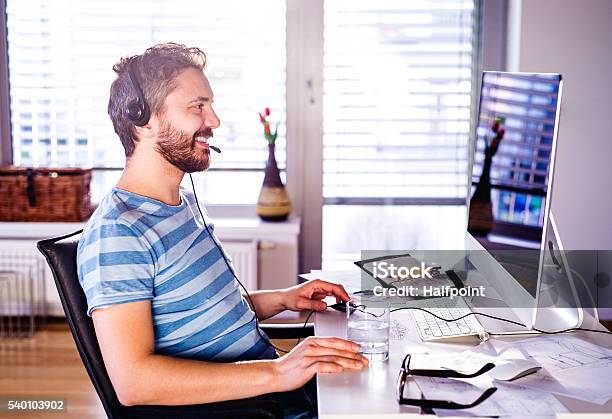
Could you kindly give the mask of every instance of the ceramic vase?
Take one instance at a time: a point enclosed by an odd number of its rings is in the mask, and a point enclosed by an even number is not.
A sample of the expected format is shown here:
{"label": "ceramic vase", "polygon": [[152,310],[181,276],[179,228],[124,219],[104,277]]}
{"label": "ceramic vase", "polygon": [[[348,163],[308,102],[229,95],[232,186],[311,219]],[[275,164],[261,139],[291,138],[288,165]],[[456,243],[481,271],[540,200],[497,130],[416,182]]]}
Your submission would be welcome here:
{"label": "ceramic vase", "polygon": [[473,195],[470,200],[470,205],[468,227],[468,231],[475,236],[485,236],[489,234],[493,227],[493,215],[491,197],[491,190],[490,173],[492,161],[492,156],[486,154],[484,162],[482,173]]}
{"label": "ceramic vase", "polygon": [[259,195],[256,210],[257,215],[263,220],[268,221],[283,221],[287,219],[291,211],[291,203],[285,187],[281,180],[279,171],[275,156],[275,144],[268,144],[268,159],[266,164],[264,181]]}

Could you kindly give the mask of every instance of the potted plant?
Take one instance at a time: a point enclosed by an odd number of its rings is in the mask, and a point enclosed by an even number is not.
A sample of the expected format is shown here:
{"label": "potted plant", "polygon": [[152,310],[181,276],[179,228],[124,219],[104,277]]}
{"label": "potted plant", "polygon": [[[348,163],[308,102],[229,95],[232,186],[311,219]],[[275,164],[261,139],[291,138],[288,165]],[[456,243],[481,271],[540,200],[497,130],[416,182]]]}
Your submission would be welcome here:
{"label": "potted plant", "polygon": [[270,125],[270,108],[265,108],[264,112],[258,114],[264,129],[264,136],[268,144],[268,158],[265,169],[265,174],[262,186],[257,203],[256,212],[260,218],[266,221],[282,221],[286,220],[291,211],[291,204],[286,189],[281,180],[279,171],[275,156],[275,144],[278,133],[278,123],[277,123],[273,134]]}

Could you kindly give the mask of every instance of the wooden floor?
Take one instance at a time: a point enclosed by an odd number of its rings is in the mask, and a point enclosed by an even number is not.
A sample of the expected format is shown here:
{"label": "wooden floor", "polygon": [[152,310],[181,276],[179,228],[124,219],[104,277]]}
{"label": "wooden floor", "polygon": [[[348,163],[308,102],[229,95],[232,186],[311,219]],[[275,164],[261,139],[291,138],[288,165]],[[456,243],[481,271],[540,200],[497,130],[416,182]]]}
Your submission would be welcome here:
{"label": "wooden floor", "polygon": [[[48,322],[46,330],[37,332],[33,339],[0,339],[0,398],[13,397],[43,397],[47,399],[64,399],[68,411],[62,414],[54,413],[21,413],[11,414],[0,411],[0,419],[13,418],[18,419],[31,418],[106,418],[104,410],[82,363],[68,327],[64,320],[57,319]],[[295,344],[293,340],[275,340],[273,344],[282,349],[288,350]]]}
{"label": "wooden floor", "polygon": [[64,399],[68,410],[65,414],[52,413],[0,413],[1,418],[41,418],[45,417],[68,418],[106,418],[104,411],[80,359],[78,352],[66,323],[59,321],[49,322],[46,330],[37,332],[33,339],[0,339],[0,398],[9,397],[38,397]]}

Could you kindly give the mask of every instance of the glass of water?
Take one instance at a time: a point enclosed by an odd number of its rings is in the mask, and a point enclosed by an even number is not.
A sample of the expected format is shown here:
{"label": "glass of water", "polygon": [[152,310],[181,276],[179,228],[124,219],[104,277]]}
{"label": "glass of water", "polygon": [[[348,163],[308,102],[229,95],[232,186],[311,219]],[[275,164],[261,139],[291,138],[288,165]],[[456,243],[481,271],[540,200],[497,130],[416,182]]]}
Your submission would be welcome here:
{"label": "glass of water", "polygon": [[360,353],[372,361],[384,361],[388,359],[389,349],[390,309],[388,303],[383,299],[359,295],[351,295],[351,301],[347,303],[346,316],[347,314],[347,339],[353,341],[361,346]]}

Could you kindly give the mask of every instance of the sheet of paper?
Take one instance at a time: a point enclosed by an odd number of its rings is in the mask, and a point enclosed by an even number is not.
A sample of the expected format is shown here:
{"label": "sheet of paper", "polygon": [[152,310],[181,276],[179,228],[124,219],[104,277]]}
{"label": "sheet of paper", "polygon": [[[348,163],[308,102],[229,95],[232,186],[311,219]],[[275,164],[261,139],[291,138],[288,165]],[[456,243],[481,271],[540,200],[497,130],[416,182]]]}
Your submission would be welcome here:
{"label": "sheet of paper", "polygon": [[514,342],[511,347],[502,349],[502,354],[510,349],[519,349],[527,355],[536,359],[552,374],[574,372],[585,370],[604,369],[612,373],[612,349],[599,346],[570,335],[554,335],[552,336],[539,336],[535,338]]}
{"label": "sheet of paper", "polygon": [[604,404],[612,398],[612,388],[609,384],[607,377],[612,376],[612,350],[604,347],[595,345],[571,335],[557,335],[543,336],[539,335],[528,339],[511,342],[505,342],[493,340],[480,345],[472,350],[473,354],[462,353],[466,362],[474,359],[478,359],[477,355],[496,358],[531,358],[544,367],[540,371],[509,383],[509,385],[518,385],[574,398],[598,404]]}
{"label": "sheet of paper", "polygon": [[495,339],[491,339],[486,341],[479,344],[475,347],[470,350],[471,352],[483,354],[493,356],[497,356],[507,349],[512,347],[511,343]]}
{"label": "sheet of paper", "polygon": [[390,340],[395,341],[401,341],[405,339],[408,335],[408,331],[410,330],[410,326],[405,323],[398,320],[392,318],[390,328]]}
{"label": "sheet of paper", "polygon": [[[487,362],[495,362],[500,359],[519,358],[532,359],[542,365],[542,370],[511,382],[495,382],[496,386],[505,388],[528,389],[544,394],[552,393],[603,405],[612,398],[612,388],[609,384],[609,378],[612,374],[612,349],[599,346],[570,335],[552,335],[550,336],[540,336],[513,342],[488,342],[468,351],[452,354],[435,354],[426,356],[426,365],[430,368],[451,368],[467,372],[474,372]],[[418,356],[414,356],[415,367],[424,367]]]}
{"label": "sheet of paper", "polygon": [[471,373],[476,371],[489,361],[490,357],[466,351],[465,352],[418,355],[413,356],[410,363],[411,368],[444,369],[452,369],[466,373]]}
{"label": "sheet of paper", "polygon": [[498,355],[494,352],[489,351],[481,352],[474,350],[469,350],[462,352],[443,353],[422,355],[415,355],[411,363],[411,367],[418,368],[453,369],[465,373],[472,373],[477,371],[487,363],[496,363],[503,359],[526,359],[527,357],[519,350],[512,348]]}
{"label": "sheet of paper", "polygon": [[[566,408],[552,395],[541,391],[534,391],[525,387],[515,385],[510,386],[502,382],[497,382],[493,384],[498,390],[491,397],[477,406],[470,409],[452,410],[436,409],[435,413],[440,416],[490,416],[513,417],[554,417],[555,413],[567,412]],[[461,403],[469,403],[477,399],[485,389],[492,385],[490,380],[484,375],[474,379],[462,380],[426,377],[415,377],[418,385],[426,399],[438,399],[449,400]]]}
{"label": "sheet of paper", "polygon": [[512,343],[511,347],[519,350],[528,356],[533,358],[542,365],[543,369],[536,373],[522,378],[513,382],[519,385],[554,393],[599,404],[604,404],[612,398],[612,387],[609,382],[612,372],[612,350],[601,346],[595,345],[573,336],[563,335],[554,335],[552,336],[542,336]]}

